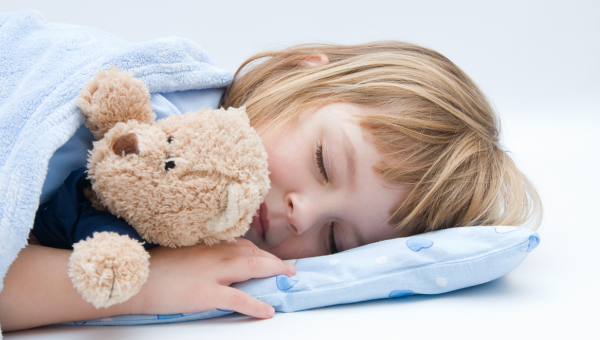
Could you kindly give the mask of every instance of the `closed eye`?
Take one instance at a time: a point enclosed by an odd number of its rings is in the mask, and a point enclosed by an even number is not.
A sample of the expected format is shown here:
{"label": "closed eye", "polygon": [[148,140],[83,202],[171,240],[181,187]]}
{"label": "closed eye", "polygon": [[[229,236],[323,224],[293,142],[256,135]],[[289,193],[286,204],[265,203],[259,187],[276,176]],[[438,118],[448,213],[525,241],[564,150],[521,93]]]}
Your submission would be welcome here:
{"label": "closed eye", "polygon": [[329,252],[330,254],[334,254],[339,252],[338,248],[336,244],[334,224],[333,221],[329,226],[328,242],[329,244]]}
{"label": "closed eye", "polygon": [[325,168],[323,156],[323,148],[321,144],[319,143],[317,147],[317,149],[315,153],[315,159],[320,173],[323,178],[326,182],[329,182],[329,178],[327,172]]}

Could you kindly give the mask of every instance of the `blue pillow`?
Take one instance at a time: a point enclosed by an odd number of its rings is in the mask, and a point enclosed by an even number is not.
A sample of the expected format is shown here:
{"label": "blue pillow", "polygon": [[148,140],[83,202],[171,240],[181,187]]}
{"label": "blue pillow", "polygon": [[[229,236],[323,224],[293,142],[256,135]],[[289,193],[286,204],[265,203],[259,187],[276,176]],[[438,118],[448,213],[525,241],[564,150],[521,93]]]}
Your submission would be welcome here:
{"label": "blue pillow", "polygon": [[[385,298],[393,298],[417,294],[439,294],[484,283],[501,277],[517,267],[540,242],[539,234],[525,228],[504,226],[498,227],[481,226],[455,228],[432,232],[410,237],[383,241],[353,249],[333,255],[294,260],[297,271],[296,277],[279,276],[271,278],[250,280],[233,286],[271,305],[279,312],[291,312],[333,305]],[[206,312],[164,315],[123,315],[114,317],[67,323],[62,325],[132,325],[189,321],[216,317],[232,313],[227,310],[214,309]]]}

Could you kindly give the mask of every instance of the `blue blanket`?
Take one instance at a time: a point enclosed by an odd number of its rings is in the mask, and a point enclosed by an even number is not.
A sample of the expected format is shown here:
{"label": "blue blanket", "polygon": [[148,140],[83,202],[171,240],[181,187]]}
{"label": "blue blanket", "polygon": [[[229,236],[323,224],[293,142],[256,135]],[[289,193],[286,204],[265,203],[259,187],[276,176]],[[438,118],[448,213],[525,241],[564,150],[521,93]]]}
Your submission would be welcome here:
{"label": "blue blanket", "polygon": [[203,49],[192,41],[181,38],[164,38],[138,44],[132,44],[100,30],[85,27],[49,22],[39,13],[33,10],[13,13],[0,13],[0,275],[0,291],[3,286],[3,279],[10,265],[25,245],[37,208],[49,161],[54,152],[69,139],[83,122],[83,117],[76,107],[76,97],[84,84],[100,69],[115,65],[122,69],[132,72],[147,85],[151,93],[222,87],[230,82],[233,73],[217,68]]}

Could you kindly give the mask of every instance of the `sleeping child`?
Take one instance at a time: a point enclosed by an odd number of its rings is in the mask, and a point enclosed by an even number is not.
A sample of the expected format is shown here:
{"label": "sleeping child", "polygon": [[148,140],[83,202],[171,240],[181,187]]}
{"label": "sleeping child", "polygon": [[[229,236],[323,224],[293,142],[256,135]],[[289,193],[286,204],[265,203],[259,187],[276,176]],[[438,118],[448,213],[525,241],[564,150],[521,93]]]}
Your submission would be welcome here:
{"label": "sleeping child", "polygon": [[[150,250],[150,276],[138,294],[121,304],[99,309],[84,301],[74,289],[65,269],[71,250],[27,245],[8,269],[0,297],[0,323],[4,331],[22,329],[60,322],[127,314],[163,314],[196,312],[216,308],[232,310],[258,318],[271,318],[275,311],[271,306],[229,286],[247,279],[296,274],[294,266],[281,260],[332,254],[378,241],[460,226],[540,225],[541,203],[534,187],[519,170],[500,143],[499,119],[481,90],[460,68],[438,52],[417,45],[396,41],[381,41],[357,45],[306,44],[258,54],[243,62],[222,96],[211,104],[225,108],[245,106],[251,123],[262,139],[267,153],[271,187],[252,221],[250,229],[238,242],[175,248],[156,247]],[[176,91],[157,91],[150,86],[152,92],[164,92],[154,98],[156,108],[159,99],[174,112],[191,102],[174,99]],[[196,98],[204,92],[192,92],[189,98]],[[147,72],[138,66],[140,74]]]}

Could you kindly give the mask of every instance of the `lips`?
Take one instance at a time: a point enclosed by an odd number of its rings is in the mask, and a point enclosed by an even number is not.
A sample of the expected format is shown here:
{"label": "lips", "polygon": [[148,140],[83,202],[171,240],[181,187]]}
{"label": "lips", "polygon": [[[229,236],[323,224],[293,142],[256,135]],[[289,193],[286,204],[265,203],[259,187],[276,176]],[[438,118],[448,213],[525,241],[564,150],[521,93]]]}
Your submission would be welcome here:
{"label": "lips", "polygon": [[257,235],[265,242],[267,231],[268,233],[269,226],[268,213],[268,209],[266,203],[262,203],[253,218],[252,226]]}

